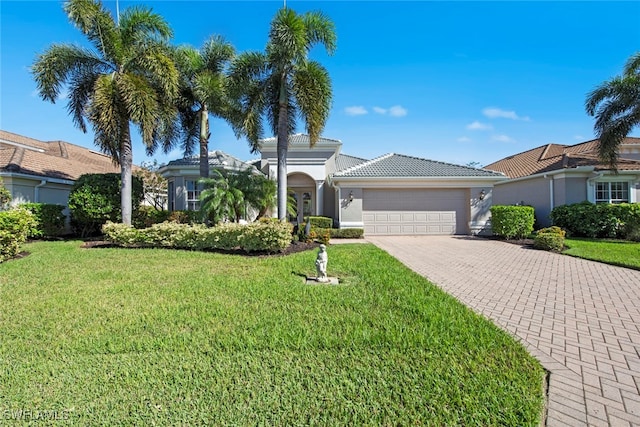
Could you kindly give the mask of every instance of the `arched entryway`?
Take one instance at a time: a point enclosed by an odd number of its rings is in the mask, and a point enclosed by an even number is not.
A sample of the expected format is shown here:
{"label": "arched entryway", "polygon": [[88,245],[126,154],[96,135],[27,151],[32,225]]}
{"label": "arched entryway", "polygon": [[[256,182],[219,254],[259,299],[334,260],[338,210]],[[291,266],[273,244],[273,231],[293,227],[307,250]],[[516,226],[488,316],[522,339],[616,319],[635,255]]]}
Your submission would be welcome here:
{"label": "arched entryway", "polygon": [[289,221],[296,222],[299,224],[303,222],[305,217],[317,215],[317,195],[316,182],[306,173],[295,172],[287,175],[288,193],[295,201],[295,214],[288,216]]}

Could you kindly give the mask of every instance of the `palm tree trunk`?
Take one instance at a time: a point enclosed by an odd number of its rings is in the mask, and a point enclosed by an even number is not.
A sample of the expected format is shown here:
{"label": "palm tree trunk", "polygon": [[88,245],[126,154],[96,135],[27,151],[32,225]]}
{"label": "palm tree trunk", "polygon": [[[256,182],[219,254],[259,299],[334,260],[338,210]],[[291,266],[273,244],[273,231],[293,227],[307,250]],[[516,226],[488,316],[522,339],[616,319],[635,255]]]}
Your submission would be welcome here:
{"label": "palm tree trunk", "polygon": [[124,224],[131,225],[132,221],[132,171],[133,157],[132,148],[129,125],[128,120],[123,126],[122,132],[121,151],[120,159],[121,169],[121,203],[122,223]]}
{"label": "palm tree trunk", "polygon": [[200,178],[208,178],[209,176],[208,142],[209,136],[209,119],[207,106],[203,104],[203,106],[199,113],[200,115],[200,137],[199,135],[200,151],[199,163],[200,169]]}
{"label": "palm tree trunk", "polygon": [[277,159],[278,203],[278,218],[281,222],[285,222],[287,218],[287,162],[288,140],[288,112],[287,105],[285,79],[282,79],[279,104],[277,147]]}

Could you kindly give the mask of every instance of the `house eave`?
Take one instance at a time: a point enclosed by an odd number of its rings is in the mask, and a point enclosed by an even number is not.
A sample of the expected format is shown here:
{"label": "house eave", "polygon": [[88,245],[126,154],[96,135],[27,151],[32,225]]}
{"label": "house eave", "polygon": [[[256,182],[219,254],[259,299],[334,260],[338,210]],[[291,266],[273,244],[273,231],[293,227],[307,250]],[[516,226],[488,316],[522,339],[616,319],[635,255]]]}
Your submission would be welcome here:
{"label": "house eave", "polygon": [[49,183],[61,184],[68,185],[72,185],[76,182],[74,180],[70,180],[58,178],[51,177],[44,175],[27,174],[23,173],[13,172],[0,171],[0,177],[15,178],[31,179],[40,181],[45,180]]}
{"label": "house eave", "polygon": [[352,185],[356,184],[362,187],[380,187],[395,188],[399,187],[412,188],[421,188],[426,186],[438,188],[458,188],[462,186],[478,187],[485,186],[490,186],[509,178],[506,177],[407,177],[342,177],[334,175],[330,177],[331,184],[335,187],[340,187],[346,185]]}
{"label": "house eave", "polygon": [[[539,173],[516,178],[508,179],[504,181],[496,183],[496,185],[501,185],[509,183],[515,183],[535,179],[552,177],[553,178],[558,178],[563,175],[568,175],[589,177],[592,174],[598,172],[614,174],[612,170],[598,170],[593,166],[581,166],[574,168],[559,169],[552,171]],[[640,175],[640,170],[619,170],[617,175]]]}

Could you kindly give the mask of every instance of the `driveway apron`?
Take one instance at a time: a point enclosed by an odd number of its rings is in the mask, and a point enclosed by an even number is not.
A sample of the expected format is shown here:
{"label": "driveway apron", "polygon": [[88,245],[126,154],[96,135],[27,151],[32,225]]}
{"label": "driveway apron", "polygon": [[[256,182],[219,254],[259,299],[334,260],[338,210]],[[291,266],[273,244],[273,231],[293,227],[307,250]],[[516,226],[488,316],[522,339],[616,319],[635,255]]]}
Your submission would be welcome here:
{"label": "driveway apron", "polygon": [[640,426],[640,271],[623,268],[486,239],[461,236],[374,236],[367,239],[468,306],[518,338],[528,350],[550,373],[546,426]]}

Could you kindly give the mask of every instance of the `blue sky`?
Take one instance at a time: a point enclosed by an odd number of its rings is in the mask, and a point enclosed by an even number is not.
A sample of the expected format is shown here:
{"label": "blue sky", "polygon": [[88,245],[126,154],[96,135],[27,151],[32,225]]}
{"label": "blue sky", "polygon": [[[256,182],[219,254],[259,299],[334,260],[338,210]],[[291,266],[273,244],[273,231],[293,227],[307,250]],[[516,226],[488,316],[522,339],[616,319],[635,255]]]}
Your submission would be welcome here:
{"label": "blue sky", "polygon": [[[321,10],[335,22],[338,39],[336,54],[328,56],[318,48],[311,55],[327,67],[333,81],[333,107],[323,135],[342,140],[344,153],[369,159],[391,152],[459,164],[475,162],[485,165],[509,155],[549,143],[572,144],[593,139],[593,119],[584,112],[584,99],[591,89],[620,72],[628,57],[640,49],[640,1],[617,2],[403,1],[287,1],[287,6],[297,11]],[[66,111],[66,99],[52,104],[39,99],[29,68],[37,55],[53,43],[85,43],[82,35],[68,23],[60,1],[1,0],[0,5],[1,66],[0,85],[0,129],[43,140],[64,140],[94,149],[92,134],[75,129]],[[135,3],[148,6],[165,18],[174,30],[173,43],[200,46],[212,34],[224,35],[239,51],[264,49],[271,19],[283,1],[120,1],[120,10]],[[220,149],[244,160],[255,158],[245,140],[237,140],[225,122],[212,120],[210,150]],[[179,151],[147,157],[137,136],[134,140],[134,163],[156,159],[162,163],[182,156]],[[115,1],[105,1],[108,8],[115,11]]]}

